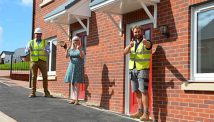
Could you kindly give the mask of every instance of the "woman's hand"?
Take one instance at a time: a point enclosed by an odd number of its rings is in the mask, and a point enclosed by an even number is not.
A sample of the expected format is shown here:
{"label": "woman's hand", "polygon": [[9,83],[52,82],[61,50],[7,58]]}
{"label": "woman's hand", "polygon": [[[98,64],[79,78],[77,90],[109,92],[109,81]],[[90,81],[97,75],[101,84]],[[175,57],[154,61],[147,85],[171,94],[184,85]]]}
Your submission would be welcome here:
{"label": "woman's hand", "polygon": [[84,52],[83,52],[81,44],[80,44],[76,46],[78,47],[77,48],[80,52],[80,57],[83,58],[84,58]]}
{"label": "woman's hand", "polygon": [[82,46],[81,45],[77,45],[77,49],[81,51],[82,50]]}

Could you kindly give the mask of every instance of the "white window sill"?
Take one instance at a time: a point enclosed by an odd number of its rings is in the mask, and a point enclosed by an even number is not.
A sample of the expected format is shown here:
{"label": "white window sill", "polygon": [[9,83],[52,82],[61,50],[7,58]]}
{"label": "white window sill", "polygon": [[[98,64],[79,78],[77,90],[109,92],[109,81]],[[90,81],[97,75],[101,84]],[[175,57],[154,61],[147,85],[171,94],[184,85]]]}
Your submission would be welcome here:
{"label": "white window sill", "polygon": [[186,82],[182,84],[181,87],[182,90],[186,90],[189,91],[187,90],[201,91],[214,91],[214,83],[209,83],[205,82],[207,83],[203,82],[205,83],[201,82]]}
{"label": "white window sill", "polygon": [[53,1],[55,0],[43,0],[43,2],[38,6],[42,7],[52,2]]}
{"label": "white window sill", "polygon": [[[57,76],[55,75],[48,75],[48,80],[52,80],[52,81],[56,80]],[[43,80],[42,76],[38,76],[37,79],[38,81],[42,81]]]}

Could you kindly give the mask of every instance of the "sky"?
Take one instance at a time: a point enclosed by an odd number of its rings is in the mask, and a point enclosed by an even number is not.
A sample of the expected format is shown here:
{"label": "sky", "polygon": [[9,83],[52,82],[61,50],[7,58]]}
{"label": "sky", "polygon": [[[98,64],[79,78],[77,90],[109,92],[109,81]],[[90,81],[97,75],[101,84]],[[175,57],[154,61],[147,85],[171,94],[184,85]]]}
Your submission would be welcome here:
{"label": "sky", "polygon": [[3,51],[13,51],[18,48],[24,48],[27,44],[28,40],[29,42],[31,38],[32,24],[32,4],[33,0],[0,0],[0,53]]}

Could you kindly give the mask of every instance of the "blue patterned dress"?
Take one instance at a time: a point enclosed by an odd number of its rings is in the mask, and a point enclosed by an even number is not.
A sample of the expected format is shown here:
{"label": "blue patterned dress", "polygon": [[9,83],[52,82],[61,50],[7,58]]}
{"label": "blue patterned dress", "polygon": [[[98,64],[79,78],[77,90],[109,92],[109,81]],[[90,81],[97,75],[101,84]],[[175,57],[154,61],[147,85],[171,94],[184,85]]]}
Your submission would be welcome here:
{"label": "blue patterned dress", "polygon": [[79,50],[69,49],[68,54],[70,58],[70,61],[67,69],[66,74],[64,78],[64,82],[67,83],[80,83],[84,82],[84,59],[80,58],[80,52]]}

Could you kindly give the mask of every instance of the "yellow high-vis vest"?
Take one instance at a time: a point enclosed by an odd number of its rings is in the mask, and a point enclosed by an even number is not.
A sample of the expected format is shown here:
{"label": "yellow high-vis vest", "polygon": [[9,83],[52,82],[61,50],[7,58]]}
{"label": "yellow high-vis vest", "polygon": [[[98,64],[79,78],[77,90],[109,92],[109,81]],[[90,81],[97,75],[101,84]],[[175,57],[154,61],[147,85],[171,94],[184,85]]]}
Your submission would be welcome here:
{"label": "yellow high-vis vest", "polygon": [[129,69],[134,69],[134,63],[135,61],[136,69],[138,70],[149,69],[150,61],[151,53],[151,49],[149,50],[147,50],[145,45],[141,41],[137,48],[136,53],[135,50],[135,43],[136,43],[134,40],[134,45],[131,49],[130,58],[129,65]]}
{"label": "yellow high-vis vest", "polygon": [[47,60],[47,55],[45,51],[45,49],[48,43],[46,42],[48,41],[42,40],[41,41],[39,45],[38,45],[36,41],[36,39],[30,41],[31,55],[31,61],[38,61],[39,59],[45,61]]}

